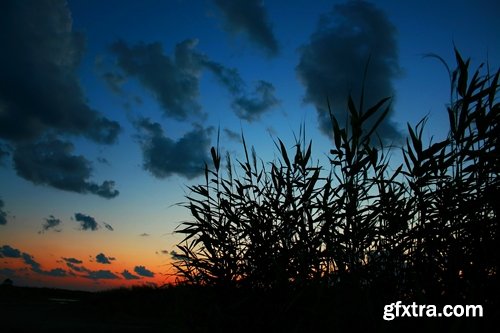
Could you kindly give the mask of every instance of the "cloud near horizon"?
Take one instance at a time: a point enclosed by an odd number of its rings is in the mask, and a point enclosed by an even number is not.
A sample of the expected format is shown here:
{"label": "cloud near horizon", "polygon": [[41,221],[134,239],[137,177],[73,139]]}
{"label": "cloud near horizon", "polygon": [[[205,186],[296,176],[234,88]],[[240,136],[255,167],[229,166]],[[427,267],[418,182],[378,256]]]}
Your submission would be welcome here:
{"label": "cloud near horizon", "polygon": [[129,280],[133,280],[140,279],[140,277],[131,273],[127,270],[125,270],[120,274],[122,275],[124,279]]}
{"label": "cloud near horizon", "polygon": [[244,33],[252,43],[260,48],[269,56],[276,56],[279,52],[279,47],[278,42],[273,32],[272,27],[268,19],[266,11],[261,0],[214,0],[214,2],[223,15],[224,19],[224,27],[229,33],[234,34]]}
{"label": "cloud near horizon", "polygon": [[[360,98],[365,68],[369,60],[365,86],[365,108],[373,105],[383,98],[394,96],[393,80],[402,73],[398,62],[397,31],[384,12],[372,4],[364,1],[350,1],[343,4],[335,5],[332,12],[321,17],[317,29],[311,36],[309,42],[300,49],[300,61],[296,68],[298,76],[306,89],[304,101],[313,104],[317,111],[320,130],[327,135],[331,136],[331,123],[326,98],[330,100],[333,112],[341,124],[345,123],[347,115],[347,98],[350,93],[357,106]],[[396,124],[390,119],[390,112],[388,116],[379,126],[378,133],[384,140],[399,140],[401,136]]]}
{"label": "cloud near horizon", "polygon": [[155,273],[149,270],[144,266],[135,266],[134,271],[136,273],[140,276],[147,277],[154,277]]}
{"label": "cloud near horizon", "polygon": [[12,247],[8,245],[3,245],[0,249],[0,258],[22,259],[23,263],[28,266],[32,272],[43,275],[48,276],[59,277],[63,277],[67,276],[68,272],[61,268],[55,268],[50,270],[46,270],[42,269],[40,263],[38,263],[30,253],[22,252],[18,249]]}

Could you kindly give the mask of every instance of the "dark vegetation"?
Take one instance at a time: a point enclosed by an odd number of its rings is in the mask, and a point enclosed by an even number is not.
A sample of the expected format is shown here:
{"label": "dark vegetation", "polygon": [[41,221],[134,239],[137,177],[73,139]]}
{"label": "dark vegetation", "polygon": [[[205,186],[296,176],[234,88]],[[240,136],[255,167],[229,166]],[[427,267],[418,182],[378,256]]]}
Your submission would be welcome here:
{"label": "dark vegetation", "polygon": [[[277,160],[267,163],[258,159],[253,148],[249,150],[242,135],[245,159],[234,162],[228,154],[223,168],[218,144],[211,149],[212,166],[205,165],[205,183],[193,186],[185,204],[195,219],[181,224],[176,232],[186,235],[173,255],[180,283],[199,287],[203,286],[240,293],[277,295],[283,293],[282,307],[290,309],[289,318],[309,320],[335,325],[336,320],[381,319],[383,305],[398,300],[423,304],[482,304],[490,316],[498,316],[499,284],[499,180],[500,162],[498,151],[500,132],[500,109],[497,98],[499,71],[492,73],[482,65],[473,72],[469,63],[455,50],[457,66],[450,74],[450,102],[446,108],[449,118],[449,135],[441,141],[423,141],[424,118],[415,126],[408,125],[408,138],[400,151],[386,146],[377,134],[377,127],[389,111],[390,98],[385,98],[367,109],[363,104],[363,93],[358,106],[349,96],[347,107],[350,122],[342,126],[331,113],[333,143],[328,169],[312,163],[311,142],[307,143],[302,130],[293,147],[294,154],[290,155],[285,144],[279,139],[275,144],[280,154]],[[401,165],[391,165],[390,156],[402,152]]]}

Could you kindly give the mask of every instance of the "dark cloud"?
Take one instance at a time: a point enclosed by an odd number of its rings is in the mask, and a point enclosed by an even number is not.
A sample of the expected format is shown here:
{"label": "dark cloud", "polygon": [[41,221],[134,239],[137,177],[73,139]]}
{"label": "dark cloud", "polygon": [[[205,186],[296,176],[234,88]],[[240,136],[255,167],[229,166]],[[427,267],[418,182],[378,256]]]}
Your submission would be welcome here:
{"label": "dark cloud", "polygon": [[95,258],[97,263],[104,264],[111,264],[111,261],[115,259],[111,257],[105,257],[107,256],[102,253],[99,253]]}
{"label": "dark cloud", "polygon": [[279,102],[274,95],[274,86],[268,82],[264,81],[258,81],[253,97],[244,96],[238,97],[233,101],[232,106],[236,114],[241,118],[250,122],[259,119],[261,115],[270,109],[279,104]]}
{"label": "dark cloud", "polygon": [[49,271],[42,271],[41,274],[54,277],[64,277],[68,275],[68,272],[65,270],[60,268],[56,268]]}
{"label": "dark cloud", "polygon": [[92,171],[91,163],[84,157],[80,155],[72,155],[73,147],[72,143],[54,138],[46,138],[38,142],[34,143],[19,144],[16,148],[13,156],[14,166],[18,175],[36,184],[43,185],[48,185],[58,189],[80,193],[91,193],[108,199],[116,197],[119,193],[114,187],[114,181],[105,181],[100,185],[93,182],[89,181]]}
{"label": "dark cloud", "polygon": [[36,261],[35,260],[33,256],[27,253],[23,252],[21,256],[25,264],[26,264],[31,267],[31,269],[35,272],[39,273],[43,273],[44,271],[41,270],[41,265]]}
{"label": "dark cloud", "polygon": [[7,145],[3,145],[0,141],[0,166],[4,166],[4,161],[6,158],[6,157],[10,155],[9,151],[8,150],[9,147]]}
{"label": "dark cloud", "polygon": [[[199,91],[199,79],[203,70],[207,70],[213,74],[217,80],[233,97],[232,107],[236,114],[247,121],[252,121],[258,119],[260,115],[278,104],[278,100],[274,97],[274,87],[270,82],[259,81],[253,95],[247,92],[246,86],[237,69],[227,67],[210,59],[207,55],[196,51],[197,39],[187,39],[177,44],[172,58],[164,54],[160,43],[146,44],[142,43],[132,47],[129,46],[122,41],[114,43],[111,48],[112,52],[117,56],[117,66],[128,76],[137,77],[142,84],[154,94],[167,116],[180,120],[188,120],[193,116],[204,116],[198,101]],[[116,85],[117,76],[122,82],[122,75],[118,73],[105,75],[109,84]]]}
{"label": "dark cloud", "polygon": [[137,266],[134,268],[134,272],[141,276],[148,277],[154,277],[155,274],[154,273],[143,266]]}
{"label": "dark cloud", "polygon": [[80,222],[81,228],[81,230],[90,230],[94,231],[98,229],[99,225],[96,220],[92,217],[81,213],[75,213],[75,221]]}
{"label": "dark cloud", "polygon": [[0,7],[0,39],[2,43],[2,51],[0,55],[0,99],[1,110],[0,115],[0,138],[16,143],[23,141],[36,139],[48,131],[83,136],[99,143],[109,144],[115,142],[120,130],[119,124],[104,117],[100,113],[89,106],[81,88],[77,75],[78,67],[84,53],[85,41],[83,35],[72,31],[72,19],[67,3],[63,0],[33,0],[29,1],[2,1]]}
{"label": "dark cloud", "polygon": [[81,273],[88,273],[89,271],[89,270],[82,266],[77,266],[77,264],[81,264],[81,262],[79,263],[75,263],[67,261],[66,264],[71,270]]}
{"label": "dark cloud", "polygon": [[131,280],[140,279],[140,277],[131,273],[127,270],[125,270],[120,274],[127,280]]}
{"label": "dark cloud", "polygon": [[68,263],[77,264],[82,264],[82,261],[75,258],[69,257],[71,258],[62,257],[63,260]]}
{"label": "dark cloud", "polygon": [[103,222],[104,227],[110,231],[114,231],[114,229],[110,224]]}
{"label": "dark cloud", "polygon": [[[185,120],[193,116],[202,116],[201,108],[197,100],[199,93],[199,77],[201,68],[198,60],[192,57],[192,50],[196,45],[196,40],[187,40],[176,45],[174,59],[165,54],[160,43],[147,44],[143,43],[130,47],[123,41],[116,42],[111,46],[111,50],[117,57],[117,64],[125,75],[135,77],[148,89],[152,92],[162,107],[166,115],[178,120]],[[115,81],[108,78],[108,83],[112,84]],[[114,77],[121,74],[114,74]]]}
{"label": "dark cloud", "polygon": [[200,60],[204,67],[208,69],[216,77],[220,84],[227,88],[230,93],[234,95],[237,95],[242,93],[245,86],[244,82],[236,69],[232,68],[228,68],[216,62],[209,60],[208,57],[204,57],[202,56]]}
{"label": "dark cloud", "polygon": [[209,60],[207,56],[198,54],[199,61],[203,66],[209,70],[228,91],[234,97],[231,106],[236,115],[240,118],[251,122],[259,119],[261,115],[279,104],[279,100],[275,96],[275,89],[273,85],[267,81],[259,80],[252,95],[248,93],[245,82],[241,78],[237,70],[228,68],[218,63]]}
{"label": "dark cloud", "polygon": [[[344,124],[346,119],[347,99],[348,94],[352,93],[354,101],[359,101],[365,68],[369,59],[369,65],[365,85],[365,105],[370,107],[382,98],[393,96],[394,92],[392,80],[398,76],[400,72],[396,37],[397,33],[395,26],[390,22],[384,12],[368,2],[362,1],[349,1],[344,4],[336,5],[331,13],[321,18],[317,30],[312,35],[308,44],[300,49],[300,61],[296,68],[298,75],[306,89],[305,101],[314,104],[317,110],[320,128],[324,133],[330,135],[331,126],[327,104],[327,96],[332,103],[334,115],[339,118],[339,123]],[[400,139],[400,134],[395,125],[389,118],[379,126],[379,133],[385,140]]]}
{"label": "dark cloud", "polygon": [[266,12],[261,0],[213,0],[224,15],[227,30],[232,33],[245,33],[252,42],[263,49],[269,55],[273,56],[277,54],[279,50],[278,43],[268,20]]}
{"label": "dark cloud", "polygon": [[122,74],[113,72],[107,72],[103,74],[104,81],[105,80],[108,84],[109,86],[114,92],[118,94],[122,94],[123,92],[121,87],[126,80],[126,79]]}
{"label": "dark cloud", "polygon": [[88,271],[88,274],[85,276],[84,277],[95,280],[104,279],[118,279],[119,277],[110,271],[108,270],[98,270],[96,271]]}
{"label": "dark cloud", "polygon": [[227,137],[229,139],[233,141],[240,142],[242,142],[241,134],[232,130],[228,129],[229,128],[224,128],[223,131]]}
{"label": "dark cloud", "polygon": [[42,233],[51,229],[57,232],[59,232],[62,230],[55,228],[61,224],[61,220],[60,220],[56,218],[52,215],[51,215],[47,218],[46,218],[44,223],[42,226],[42,230],[39,232]]}
{"label": "dark cloud", "polygon": [[21,258],[21,251],[12,247],[8,245],[2,245],[4,246],[0,247],[0,257],[11,258]]}
{"label": "dark cloud", "polygon": [[0,199],[0,225],[6,225],[7,223],[7,213],[8,212],[4,211],[4,203],[2,199]]}
{"label": "dark cloud", "polygon": [[174,173],[190,179],[202,174],[204,162],[209,160],[208,153],[210,145],[210,137],[211,129],[204,129],[199,127],[187,133],[179,140],[175,141],[165,136],[162,128],[160,124],[143,118],[135,124],[140,133],[140,140],[143,156],[143,168],[148,171],[154,176],[158,178],[164,178],[172,176]]}

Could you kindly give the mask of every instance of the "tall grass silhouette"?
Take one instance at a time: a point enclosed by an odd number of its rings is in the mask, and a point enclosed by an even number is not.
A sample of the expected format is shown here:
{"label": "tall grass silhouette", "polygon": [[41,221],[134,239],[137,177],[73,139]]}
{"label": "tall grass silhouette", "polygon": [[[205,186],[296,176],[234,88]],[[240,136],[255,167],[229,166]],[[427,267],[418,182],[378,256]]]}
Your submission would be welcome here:
{"label": "tall grass silhouette", "polygon": [[388,113],[391,98],[384,98],[367,109],[363,104],[363,93],[358,106],[349,96],[347,105],[348,121],[343,127],[331,112],[333,146],[329,153],[330,165],[324,167],[314,163],[311,156],[312,142],[306,142],[304,127],[290,148],[279,139],[274,143],[280,156],[275,160],[265,164],[241,136],[245,159],[234,161],[227,153],[224,170],[218,142],[211,150],[212,162],[205,165],[205,182],[191,187],[185,206],[191,213],[194,220],[181,223],[176,232],[185,235],[173,255],[177,274],[184,283],[198,285],[244,287],[261,290],[297,289],[313,286],[331,288],[381,290],[388,296],[430,302],[442,299],[483,302],[494,301],[494,293],[498,291],[498,229],[499,166],[500,109],[497,99],[499,71],[492,73],[482,65],[472,72],[469,62],[455,49],[456,69],[449,71],[451,86],[450,103],[446,108],[450,126],[447,138],[437,142],[424,142],[422,135],[427,119],[423,119],[415,126],[408,125],[408,138],[401,149],[402,163],[395,166],[390,163],[390,155],[395,154],[377,135],[377,129]]}

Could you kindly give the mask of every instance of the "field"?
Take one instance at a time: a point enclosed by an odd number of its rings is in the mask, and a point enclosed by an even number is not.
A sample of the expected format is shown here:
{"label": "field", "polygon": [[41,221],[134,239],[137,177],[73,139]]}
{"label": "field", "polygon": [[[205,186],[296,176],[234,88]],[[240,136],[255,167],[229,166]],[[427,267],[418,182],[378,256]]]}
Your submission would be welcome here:
{"label": "field", "polygon": [[0,287],[1,323],[1,332],[211,332],[359,332],[367,330],[378,332],[394,332],[407,331],[474,332],[489,331],[499,324],[500,313],[497,307],[485,307],[485,316],[481,318],[397,318],[391,322],[382,320],[384,303],[391,303],[381,297],[383,290],[362,294],[352,291],[315,288],[298,291],[283,290],[270,292],[200,287],[175,286],[163,288],[140,287],[99,292],[88,292],[26,287]]}

